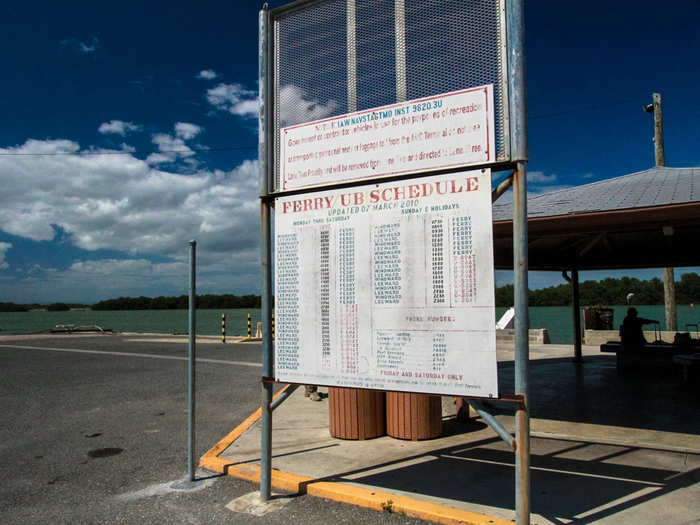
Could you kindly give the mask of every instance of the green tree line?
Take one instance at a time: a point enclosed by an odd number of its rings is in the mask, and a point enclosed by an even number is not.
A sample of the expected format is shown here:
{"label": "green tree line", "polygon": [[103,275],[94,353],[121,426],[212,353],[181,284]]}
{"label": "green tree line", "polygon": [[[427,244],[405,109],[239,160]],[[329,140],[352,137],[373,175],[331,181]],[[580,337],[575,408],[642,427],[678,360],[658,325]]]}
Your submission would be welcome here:
{"label": "green tree line", "polygon": [[[178,296],[161,296],[153,298],[145,297],[122,297],[101,301],[92,306],[92,310],[138,310],[161,309],[184,309],[188,308],[189,295],[184,295]],[[196,296],[196,307],[202,309],[256,308],[260,308],[261,300],[259,295],[245,295],[241,296],[230,294],[215,295],[209,294]]]}
{"label": "green tree line", "polygon": [[[626,304],[628,293],[634,293],[632,304],[664,304],[663,283],[660,279],[640,280],[636,278],[624,277],[620,278],[608,278],[601,281],[586,281],[579,284],[581,306]],[[186,309],[188,305],[188,295],[165,297],[121,297],[98,302],[92,306],[92,310]],[[197,296],[197,308],[208,309],[251,308],[260,308],[261,300],[259,295],[208,294]],[[571,304],[571,287],[568,283],[536,290],[529,290],[529,306],[565,306]],[[700,303],[700,275],[694,272],[682,275],[680,280],[675,283],[677,304]],[[8,302],[0,302],[0,312],[19,312],[39,308],[46,308],[50,310],[58,310],[85,306],[80,304],[53,303],[47,306],[36,304],[25,305]],[[513,285],[508,284],[495,289],[496,306],[513,306]]]}
{"label": "green tree line", "polygon": [[26,312],[35,309],[51,311],[67,311],[73,308],[86,308],[86,305],[78,303],[53,303],[48,305],[44,305],[36,303],[28,304],[18,304],[10,302],[0,302],[0,312]]}
{"label": "green tree line", "polygon": [[[640,280],[636,278],[623,277],[621,278],[609,278],[599,281],[585,281],[579,284],[580,301],[582,306],[603,305],[619,305],[626,304],[628,294],[633,293],[631,304],[664,304],[663,282],[657,278],[649,280]],[[529,306],[563,306],[570,305],[572,301],[571,285],[567,284],[558,285],[536,290],[528,290]],[[700,302],[700,276],[693,272],[682,275],[680,281],[675,282],[676,300],[677,304],[687,304]],[[513,306],[513,284],[496,288],[496,306]]]}

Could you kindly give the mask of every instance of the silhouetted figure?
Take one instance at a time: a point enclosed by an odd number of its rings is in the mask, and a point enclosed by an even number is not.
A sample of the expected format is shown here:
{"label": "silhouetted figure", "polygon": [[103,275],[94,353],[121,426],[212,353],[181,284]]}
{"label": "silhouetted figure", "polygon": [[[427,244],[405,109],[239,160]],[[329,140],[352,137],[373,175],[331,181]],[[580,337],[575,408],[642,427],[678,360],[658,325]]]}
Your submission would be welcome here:
{"label": "silhouetted figure", "polygon": [[644,324],[656,323],[656,321],[639,317],[636,308],[630,307],[627,312],[627,316],[624,318],[623,323],[620,328],[620,333],[622,345],[626,348],[643,346],[646,342],[644,337],[642,328]]}

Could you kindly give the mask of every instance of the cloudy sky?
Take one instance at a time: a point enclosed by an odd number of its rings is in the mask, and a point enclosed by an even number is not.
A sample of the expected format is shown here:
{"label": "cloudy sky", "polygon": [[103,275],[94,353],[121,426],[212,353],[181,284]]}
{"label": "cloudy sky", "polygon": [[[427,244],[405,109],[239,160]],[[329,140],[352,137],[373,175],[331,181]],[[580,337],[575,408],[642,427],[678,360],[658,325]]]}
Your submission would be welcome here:
{"label": "cloudy sky", "polygon": [[[121,295],[169,295],[187,292],[187,240],[197,238],[200,268],[197,286],[202,293],[258,293],[257,112],[257,2],[120,2],[118,6],[94,1],[11,3],[0,20],[0,55],[3,66],[0,102],[0,301],[29,302],[75,301],[88,303]],[[696,2],[676,2],[671,9],[659,9],[656,4],[625,0],[608,3],[527,2],[527,37],[530,152],[530,191],[539,193],[647,169],[653,165],[652,120],[642,109],[655,90],[663,94],[668,166],[700,166],[698,136],[700,68],[696,67],[700,38],[696,25],[700,9]],[[288,97],[297,101],[291,110],[316,119],[334,110],[333,105],[312,100],[290,85]],[[533,288],[561,282],[557,274],[531,275]],[[659,271],[629,273],[647,278]],[[509,282],[509,274],[498,274],[499,283]]]}

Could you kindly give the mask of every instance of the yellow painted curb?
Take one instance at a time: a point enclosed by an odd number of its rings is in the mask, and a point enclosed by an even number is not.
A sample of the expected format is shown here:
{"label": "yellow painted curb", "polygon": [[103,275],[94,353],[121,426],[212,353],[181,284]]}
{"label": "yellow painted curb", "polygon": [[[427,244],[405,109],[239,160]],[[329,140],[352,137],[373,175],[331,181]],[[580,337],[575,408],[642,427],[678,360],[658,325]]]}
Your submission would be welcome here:
{"label": "yellow painted curb", "polygon": [[[317,481],[312,478],[278,470],[271,469],[271,486],[287,492],[311,495],[384,512],[399,513],[437,523],[448,525],[513,525],[513,521],[415,499],[408,497],[337,482]],[[262,417],[259,408],[201,457],[199,465],[213,471],[255,483],[260,483],[260,466],[248,463],[236,463],[218,456]],[[274,400],[290,386],[288,385],[273,397]]]}
{"label": "yellow painted curb", "polygon": [[455,508],[390,493],[373,490],[342,483],[330,482],[314,482],[307,485],[307,494],[380,511],[403,514],[425,520],[448,525],[512,525],[514,521]]}

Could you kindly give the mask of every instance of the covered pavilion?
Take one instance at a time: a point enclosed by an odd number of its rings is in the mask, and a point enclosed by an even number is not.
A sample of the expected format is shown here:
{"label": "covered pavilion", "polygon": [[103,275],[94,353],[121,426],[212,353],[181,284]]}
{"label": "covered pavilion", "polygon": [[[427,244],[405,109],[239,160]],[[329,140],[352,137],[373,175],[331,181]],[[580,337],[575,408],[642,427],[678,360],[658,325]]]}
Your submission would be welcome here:
{"label": "covered pavilion", "polygon": [[[581,336],[578,294],[578,271],[583,270],[651,268],[693,266],[700,264],[700,168],[674,168],[658,166],[647,170],[593,183],[528,197],[528,253],[530,270],[570,271],[573,297],[574,321],[574,351],[577,359],[581,358]],[[512,203],[497,203],[493,204],[494,266],[498,269],[513,269]]]}

